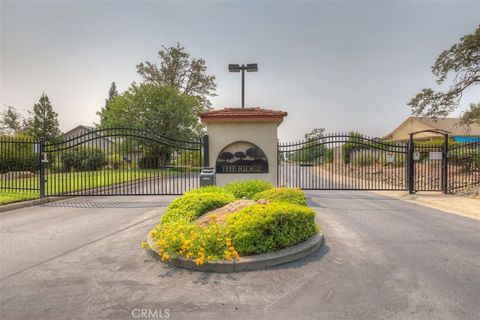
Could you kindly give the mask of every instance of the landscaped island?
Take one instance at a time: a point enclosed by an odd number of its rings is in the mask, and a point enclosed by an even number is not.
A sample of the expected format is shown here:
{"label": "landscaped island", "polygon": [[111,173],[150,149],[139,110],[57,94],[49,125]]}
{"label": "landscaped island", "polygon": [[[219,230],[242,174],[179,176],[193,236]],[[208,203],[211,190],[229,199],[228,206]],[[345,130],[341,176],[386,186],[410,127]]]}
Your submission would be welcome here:
{"label": "landscaped island", "polygon": [[160,223],[151,230],[146,241],[141,245],[153,251],[164,261],[187,260],[194,261],[197,266],[212,262],[241,260],[241,257],[273,252],[305,242],[320,231],[314,220],[315,211],[307,206],[305,195],[301,189],[285,188],[274,188],[271,184],[258,180],[250,180],[242,182],[232,182],[223,187],[205,187],[187,192],[169,205]]}

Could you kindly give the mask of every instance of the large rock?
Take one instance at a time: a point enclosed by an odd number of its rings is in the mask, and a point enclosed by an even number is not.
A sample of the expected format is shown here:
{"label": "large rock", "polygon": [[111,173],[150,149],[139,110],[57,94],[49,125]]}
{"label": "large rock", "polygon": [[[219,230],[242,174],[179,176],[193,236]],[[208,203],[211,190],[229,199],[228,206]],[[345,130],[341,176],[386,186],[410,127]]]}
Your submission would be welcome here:
{"label": "large rock", "polygon": [[205,214],[201,216],[197,219],[197,223],[201,226],[206,226],[211,219],[211,215],[216,215],[216,220],[221,222],[225,221],[230,214],[237,212],[246,207],[257,203],[253,200],[246,200],[242,199],[228,204],[222,207],[216,209]]}
{"label": "large rock", "polygon": [[28,171],[11,171],[2,175],[2,179],[5,180],[10,180],[28,178],[35,177],[36,175],[35,173]]}

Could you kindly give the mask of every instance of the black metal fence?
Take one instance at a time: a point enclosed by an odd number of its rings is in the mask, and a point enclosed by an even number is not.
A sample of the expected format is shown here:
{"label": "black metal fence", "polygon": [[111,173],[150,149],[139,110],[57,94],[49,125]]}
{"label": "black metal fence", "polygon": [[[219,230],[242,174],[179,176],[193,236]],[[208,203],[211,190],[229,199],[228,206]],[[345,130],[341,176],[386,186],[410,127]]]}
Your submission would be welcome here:
{"label": "black metal fence", "polygon": [[[24,192],[35,193],[41,196],[82,195],[120,195],[179,194],[199,186],[199,176],[201,168],[208,164],[208,137],[197,141],[184,141],[139,129],[123,128],[107,128],[109,129],[88,130],[69,136],[58,142],[46,142],[25,137],[0,137],[0,192]],[[413,142],[390,143],[356,134],[331,134],[307,140],[278,144],[278,185],[320,190],[394,190],[455,192],[480,186],[480,142],[458,143],[450,140],[446,134],[443,143]]]}
{"label": "black metal fence", "polygon": [[406,178],[406,164],[407,148],[406,144],[388,144],[377,139],[365,137],[360,135],[344,134],[331,134],[312,139],[289,143],[279,143],[278,148],[279,161],[278,174],[278,185],[305,189],[328,190],[407,190]]}
{"label": "black metal fence", "polygon": [[5,136],[0,138],[0,191],[5,192],[14,191],[39,192],[40,148],[39,142],[29,137],[11,137]]}
{"label": "black metal fence", "polygon": [[329,134],[312,139],[288,143],[278,143],[278,185],[305,189],[326,190],[403,190],[412,192],[421,191],[434,191],[453,192],[474,187],[480,185],[480,143],[461,144],[451,141],[445,134],[445,140],[438,142],[419,142],[415,141],[391,143],[357,134]]}
{"label": "black metal fence", "polygon": [[199,175],[203,162],[202,141],[184,141],[139,129],[125,128],[106,128],[108,129],[88,130],[66,137],[59,142],[27,141],[4,137],[0,142],[2,181],[1,188],[5,190],[37,190],[41,196],[90,195],[176,195],[197,187],[199,183]]}
{"label": "black metal fence", "polygon": [[448,162],[447,164],[448,190],[452,192],[463,189],[480,185],[480,142],[473,142],[471,143],[466,143],[453,145],[448,148]]}

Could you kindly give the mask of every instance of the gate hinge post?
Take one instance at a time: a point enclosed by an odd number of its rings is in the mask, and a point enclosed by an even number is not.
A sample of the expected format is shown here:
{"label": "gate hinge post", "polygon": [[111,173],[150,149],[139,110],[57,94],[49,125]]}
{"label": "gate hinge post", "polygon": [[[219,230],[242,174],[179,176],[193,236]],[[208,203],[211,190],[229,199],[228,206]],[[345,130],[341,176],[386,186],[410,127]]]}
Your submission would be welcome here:
{"label": "gate hinge post", "polygon": [[45,139],[40,137],[39,142],[39,188],[40,198],[45,198],[45,171],[44,152],[44,145]]}
{"label": "gate hinge post", "polygon": [[448,194],[448,148],[449,136],[446,132],[444,135],[444,142],[442,150],[442,190],[444,194]]}
{"label": "gate hinge post", "polygon": [[414,153],[414,146],[413,133],[410,133],[409,139],[407,147],[408,152],[407,153],[407,181],[409,195],[414,193],[414,161],[413,157]]}
{"label": "gate hinge post", "polygon": [[203,153],[203,165],[204,167],[208,167],[210,166],[209,163],[209,138],[208,134],[205,134],[203,137],[202,141]]}

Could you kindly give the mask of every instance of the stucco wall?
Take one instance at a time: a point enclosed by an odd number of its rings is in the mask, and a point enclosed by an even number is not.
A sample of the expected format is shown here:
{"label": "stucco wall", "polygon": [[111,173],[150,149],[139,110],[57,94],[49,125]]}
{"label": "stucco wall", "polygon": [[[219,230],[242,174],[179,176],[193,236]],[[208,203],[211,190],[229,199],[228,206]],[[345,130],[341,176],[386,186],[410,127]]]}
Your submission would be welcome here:
{"label": "stucco wall", "polygon": [[262,179],[276,185],[277,181],[277,123],[267,122],[257,122],[245,123],[207,123],[207,132],[209,136],[209,156],[210,166],[214,167],[217,158],[221,151],[228,145],[237,141],[243,141],[250,142],[261,148],[267,157],[269,165],[269,173],[259,174],[216,174],[217,185],[221,186],[231,181],[237,180],[238,181],[252,179]]}

